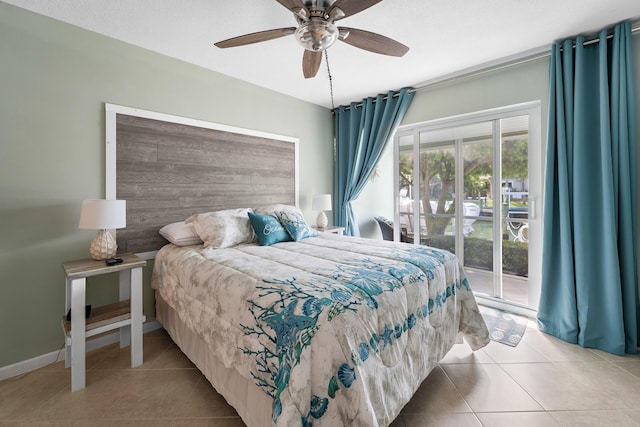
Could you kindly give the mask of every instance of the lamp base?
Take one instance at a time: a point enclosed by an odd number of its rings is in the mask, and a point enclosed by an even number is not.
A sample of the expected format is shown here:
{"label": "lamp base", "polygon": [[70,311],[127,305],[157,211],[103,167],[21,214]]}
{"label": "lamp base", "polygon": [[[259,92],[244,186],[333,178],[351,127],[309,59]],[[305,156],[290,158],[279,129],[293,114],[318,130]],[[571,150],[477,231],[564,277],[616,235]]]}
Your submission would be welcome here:
{"label": "lamp base", "polygon": [[115,257],[117,250],[117,246],[116,242],[110,233],[105,230],[101,230],[98,234],[94,239],[91,244],[89,252],[94,260],[104,260]]}
{"label": "lamp base", "polygon": [[316,219],[316,224],[317,228],[323,229],[327,227],[328,223],[328,220],[326,214],[322,211],[321,210]]}

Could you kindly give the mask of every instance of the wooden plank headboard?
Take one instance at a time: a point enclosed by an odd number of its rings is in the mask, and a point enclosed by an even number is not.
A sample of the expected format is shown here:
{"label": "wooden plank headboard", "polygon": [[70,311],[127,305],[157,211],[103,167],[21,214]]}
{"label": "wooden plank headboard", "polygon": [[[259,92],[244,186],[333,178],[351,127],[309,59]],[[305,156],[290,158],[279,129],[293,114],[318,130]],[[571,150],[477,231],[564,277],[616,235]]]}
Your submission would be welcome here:
{"label": "wooden plank headboard", "polygon": [[183,220],[195,213],[242,207],[256,207],[276,203],[296,205],[298,200],[297,173],[298,139],[258,132],[153,112],[106,104],[107,164],[107,198],[125,199],[127,203],[127,227],[117,231],[116,238],[119,252],[153,253],[168,242],[158,234],[160,228],[169,223]]}

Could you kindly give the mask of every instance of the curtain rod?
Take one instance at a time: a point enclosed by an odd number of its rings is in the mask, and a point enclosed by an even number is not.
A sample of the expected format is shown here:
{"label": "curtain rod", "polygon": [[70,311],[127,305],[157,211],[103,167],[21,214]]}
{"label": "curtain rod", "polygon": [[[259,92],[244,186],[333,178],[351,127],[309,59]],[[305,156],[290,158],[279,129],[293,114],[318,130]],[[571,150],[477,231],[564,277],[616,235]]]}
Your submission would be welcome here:
{"label": "curtain rod", "polygon": [[[551,45],[526,51],[519,54],[483,64],[475,67],[471,67],[461,71],[423,82],[415,86],[415,91],[419,91],[423,89],[430,88],[438,84],[443,84],[471,77],[475,77],[492,72],[523,64],[550,56],[551,52]],[[631,34],[640,32],[640,19],[631,23]],[[584,42],[585,45],[598,42],[600,38],[593,38]]]}
{"label": "curtain rod", "polygon": [[[593,36],[587,40],[583,41],[583,46],[587,46],[593,44],[599,43],[600,41],[600,37],[598,36]],[[636,32],[640,31],[640,23],[636,22],[636,23],[632,24],[631,31],[632,34]],[[606,38],[607,40],[613,38],[614,34],[613,33],[609,33]],[[573,48],[577,47],[576,46],[575,40],[573,43]],[[563,50],[562,46],[560,49]]]}
{"label": "curtain rod", "polygon": [[[360,102],[356,103],[355,108],[360,108],[363,106],[363,102]],[[394,97],[398,97],[400,93],[400,91],[396,91],[392,94],[392,98]],[[416,91],[416,89],[412,88],[411,88],[406,92],[408,93],[412,93]],[[382,97],[382,100],[387,100],[389,96],[388,94]],[[337,107],[331,110],[331,114],[335,114],[335,110],[340,107]],[[345,106],[345,110],[349,110],[351,109],[351,105],[347,105],[349,106]],[[378,102],[377,101],[377,95],[372,101],[374,103]]]}
{"label": "curtain rod", "polygon": [[[429,88],[438,84],[443,84],[466,78],[474,77],[514,66],[523,64],[550,56],[551,52],[551,45],[524,52],[520,54],[483,64],[479,66],[468,68],[464,70],[420,83],[413,88],[409,90],[409,93],[417,92],[423,89]],[[640,19],[631,23],[631,33],[640,32]],[[599,42],[599,38],[595,37],[583,42],[587,45]],[[362,107],[362,102],[356,103],[356,108]],[[395,97],[399,96],[399,92],[395,92],[392,96]],[[332,115],[335,115],[336,108],[331,110]],[[346,111],[352,108],[350,106],[345,106]],[[384,95],[383,100],[387,99],[389,95]],[[613,37],[613,35],[609,35],[607,38]],[[377,98],[373,98],[374,104]]]}

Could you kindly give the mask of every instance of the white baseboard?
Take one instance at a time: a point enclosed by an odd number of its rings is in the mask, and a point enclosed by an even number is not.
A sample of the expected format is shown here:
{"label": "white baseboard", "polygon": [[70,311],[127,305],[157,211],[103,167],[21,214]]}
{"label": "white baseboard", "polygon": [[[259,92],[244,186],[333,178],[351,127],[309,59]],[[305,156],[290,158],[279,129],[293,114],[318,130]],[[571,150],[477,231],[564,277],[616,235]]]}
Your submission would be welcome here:
{"label": "white baseboard", "polygon": [[[64,346],[59,350],[52,352],[10,365],[4,367],[0,367],[0,381],[6,379],[32,371],[65,359],[65,351]],[[114,332],[86,341],[86,352],[91,351],[119,341],[119,331]],[[157,320],[147,322],[143,324],[143,334],[163,327]]]}

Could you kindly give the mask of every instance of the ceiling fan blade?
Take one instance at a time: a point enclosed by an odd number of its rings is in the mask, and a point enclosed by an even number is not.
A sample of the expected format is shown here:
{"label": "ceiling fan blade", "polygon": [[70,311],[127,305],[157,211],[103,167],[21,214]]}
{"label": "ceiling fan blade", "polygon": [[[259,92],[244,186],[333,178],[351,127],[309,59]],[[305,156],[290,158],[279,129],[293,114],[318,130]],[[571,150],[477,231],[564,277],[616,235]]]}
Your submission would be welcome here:
{"label": "ceiling fan blade", "polygon": [[303,64],[303,73],[305,78],[311,78],[316,76],[322,60],[322,51],[313,51],[305,50],[304,52],[302,66]]}
{"label": "ceiling fan blade", "polygon": [[383,0],[338,0],[327,9],[327,13],[330,17],[332,15],[332,11],[337,8],[344,12],[344,16],[339,16],[335,20],[344,18],[353,15],[362,11],[382,1]]}
{"label": "ceiling fan blade", "polygon": [[285,28],[275,29],[257,32],[235,37],[215,43],[214,45],[220,48],[225,48],[241,46],[261,42],[275,39],[289,35],[294,34],[296,29],[295,27],[287,27]]}
{"label": "ceiling fan blade", "polygon": [[275,0],[279,3],[285,7],[290,10],[299,8],[303,8],[306,9],[304,2],[305,1],[299,0]]}
{"label": "ceiling fan blade", "polygon": [[[345,27],[340,27],[340,40],[353,46],[362,49],[372,52],[385,55],[401,57],[409,51],[409,47],[385,36],[375,33],[363,30]],[[349,33],[343,36],[347,31]]]}

